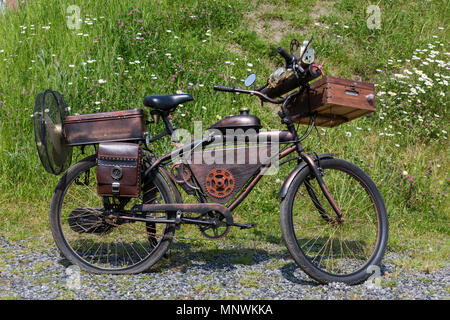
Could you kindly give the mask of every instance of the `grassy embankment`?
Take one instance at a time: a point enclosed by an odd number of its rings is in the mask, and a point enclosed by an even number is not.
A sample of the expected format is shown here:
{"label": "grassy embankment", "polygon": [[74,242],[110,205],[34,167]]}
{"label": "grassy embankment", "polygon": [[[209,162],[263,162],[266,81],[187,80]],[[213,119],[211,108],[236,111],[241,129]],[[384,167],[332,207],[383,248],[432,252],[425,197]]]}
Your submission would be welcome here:
{"label": "grassy embankment", "polygon": [[[380,1],[381,29],[369,29],[367,25],[369,1],[338,1],[234,2],[224,1],[205,2],[189,1],[106,1],[71,1],[80,7],[80,29],[69,30],[66,1],[47,1],[30,1],[0,17],[0,233],[12,239],[40,237],[51,244],[48,222],[49,201],[58,178],[45,173],[40,164],[34,144],[32,111],[36,95],[48,87],[62,92],[74,113],[88,113],[141,107],[143,96],[153,93],[174,93],[178,90],[190,93],[197,99],[179,108],[172,120],[180,127],[192,130],[193,120],[202,120],[205,128],[219,118],[235,113],[244,105],[260,118],[265,128],[280,128],[275,109],[266,104],[262,109],[252,97],[215,93],[212,84],[239,85],[248,73],[256,72],[260,85],[281,60],[274,49],[280,45],[288,49],[291,38],[308,39],[313,34],[317,60],[326,60],[325,72],[330,75],[374,82],[378,88],[377,113],[369,118],[362,118],[333,129],[319,130],[322,138],[318,153],[332,152],[361,166],[376,182],[385,198],[390,218],[390,251],[406,252],[404,265],[427,269],[447,264],[449,251],[448,150],[448,40],[449,1]],[[281,168],[279,175],[265,178],[236,212],[236,220],[243,222],[259,222],[257,230],[231,232],[228,241],[239,242],[248,237],[266,241],[281,242],[279,223],[279,202],[276,197],[282,180],[292,167]],[[306,144],[311,149],[317,144],[317,138],[312,136]],[[156,146],[161,153],[169,149],[168,144]],[[73,162],[83,157],[76,150]],[[162,124],[149,130],[159,133]],[[187,234],[195,234],[195,230],[186,228]]]}

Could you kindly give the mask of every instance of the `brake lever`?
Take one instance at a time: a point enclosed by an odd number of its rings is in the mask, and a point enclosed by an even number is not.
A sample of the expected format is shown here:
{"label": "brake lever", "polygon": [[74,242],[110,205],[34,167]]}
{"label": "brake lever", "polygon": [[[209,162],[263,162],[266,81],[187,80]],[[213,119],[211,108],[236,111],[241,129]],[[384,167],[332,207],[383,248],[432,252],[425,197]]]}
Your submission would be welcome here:
{"label": "brake lever", "polygon": [[319,69],[322,74],[322,76],[325,76],[323,69],[323,67],[325,63],[325,61],[324,61],[319,65]]}
{"label": "brake lever", "polygon": [[324,60],[320,65],[316,63],[311,64],[311,66],[315,67],[320,71],[322,76],[325,76],[323,69],[323,67],[325,63]]}

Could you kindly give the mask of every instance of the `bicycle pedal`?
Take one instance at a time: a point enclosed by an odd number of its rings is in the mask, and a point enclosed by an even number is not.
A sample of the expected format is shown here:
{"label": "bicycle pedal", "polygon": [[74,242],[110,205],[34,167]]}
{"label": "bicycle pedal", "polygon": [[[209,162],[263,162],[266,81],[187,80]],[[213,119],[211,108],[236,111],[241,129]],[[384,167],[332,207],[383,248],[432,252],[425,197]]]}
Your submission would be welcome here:
{"label": "bicycle pedal", "polygon": [[241,227],[239,228],[242,229],[248,229],[257,227],[257,223],[253,223],[243,224],[234,223],[233,226]]}

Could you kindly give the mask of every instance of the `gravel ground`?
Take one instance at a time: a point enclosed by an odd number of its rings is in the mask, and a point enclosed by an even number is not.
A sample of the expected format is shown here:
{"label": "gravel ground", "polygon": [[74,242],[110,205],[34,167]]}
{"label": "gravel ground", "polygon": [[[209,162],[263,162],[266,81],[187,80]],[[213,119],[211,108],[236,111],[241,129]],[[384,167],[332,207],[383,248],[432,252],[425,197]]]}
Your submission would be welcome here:
{"label": "gravel ground", "polygon": [[313,281],[296,266],[284,247],[267,243],[262,246],[258,244],[257,249],[218,243],[219,250],[202,249],[187,242],[173,243],[169,258],[159,263],[153,271],[136,275],[115,276],[111,275],[95,275],[77,271],[77,267],[69,265],[67,261],[61,257],[57,249],[53,247],[46,250],[25,248],[23,241],[10,242],[0,236],[0,298],[5,299],[192,299],[267,299],[271,300],[288,299],[450,299],[450,266],[430,273],[416,272],[402,272],[394,262],[401,257],[393,252],[386,255],[382,269],[384,273],[379,286],[365,284],[353,286],[336,283],[320,285]]}

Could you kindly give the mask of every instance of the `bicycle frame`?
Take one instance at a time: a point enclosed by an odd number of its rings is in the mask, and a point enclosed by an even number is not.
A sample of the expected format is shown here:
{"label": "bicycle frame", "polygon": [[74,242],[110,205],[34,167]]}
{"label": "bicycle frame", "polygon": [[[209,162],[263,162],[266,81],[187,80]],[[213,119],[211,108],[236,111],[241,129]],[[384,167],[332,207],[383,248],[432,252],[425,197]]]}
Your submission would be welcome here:
{"label": "bicycle frame", "polygon": [[[303,138],[299,138],[293,122],[291,120],[286,107],[290,100],[297,95],[301,93],[308,88],[306,84],[298,91],[281,100],[272,99],[257,91],[234,88],[234,92],[246,93],[260,97],[262,101],[267,101],[276,104],[282,104],[282,112],[278,114],[282,118],[282,123],[287,125],[287,131],[290,135],[292,142],[277,154],[279,160],[280,160],[295,152],[298,153],[296,157],[285,160],[280,165],[284,164],[290,161],[297,160],[298,164],[296,168],[292,171],[285,181],[281,189],[278,197],[284,197],[295,176],[306,167],[308,167],[317,181],[324,195],[336,214],[338,223],[342,217],[342,212],[328,190],[323,180],[320,165],[320,160],[326,158],[332,158],[332,154],[317,155],[313,158],[304,151],[301,141],[307,137],[314,125],[315,115],[312,124],[310,128]],[[178,148],[156,159],[146,171],[145,176],[149,175],[154,170],[160,167],[164,167],[164,163],[171,159],[174,154],[181,154],[186,150],[191,150],[201,145],[202,148],[210,144],[214,141],[214,136],[210,135],[200,139],[192,141],[191,143]],[[227,207],[222,206],[230,212],[234,210],[250,193],[263,176],[272,165],[272,162],[268,162],[262,165],[257,173],[250,178],[245,186],[240,190],[238,194]],[[179,183],[171,176],[165,168],[164,170],[174,186]],[[168,121],[164,121],[166,128],[166,132],[174,132]],[[149,211],[156,210],[151,204],[146,207]],[[317,203],[319,212],[323,211],[321,205]],[[199,212],[197,207],[191,206],[194,211]],[[157,139],[162,138],[158,134]],[[309,196],[315,197],[314,193]],[[185,206],[184,209],[189,209]]]}

